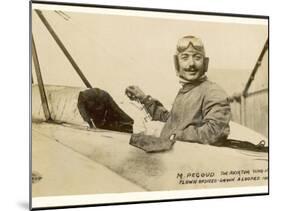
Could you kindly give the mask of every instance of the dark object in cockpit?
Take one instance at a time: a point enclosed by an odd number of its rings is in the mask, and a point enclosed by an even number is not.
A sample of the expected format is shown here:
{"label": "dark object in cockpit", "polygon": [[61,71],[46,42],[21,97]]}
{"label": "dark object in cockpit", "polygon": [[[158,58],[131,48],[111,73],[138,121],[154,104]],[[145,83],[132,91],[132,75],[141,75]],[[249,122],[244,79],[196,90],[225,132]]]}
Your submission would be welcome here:
{"label": "dark object in cockpit", "polygon": [[116,131],[131,133],[133,132],[133,128],[134,120],[121,109],[113,99],[108,92],[98,88],[90,88],[79,93],[78,102],[77,106],[82,117],[89,125],[92,128],[96,127],[97,128],[106,129]]}

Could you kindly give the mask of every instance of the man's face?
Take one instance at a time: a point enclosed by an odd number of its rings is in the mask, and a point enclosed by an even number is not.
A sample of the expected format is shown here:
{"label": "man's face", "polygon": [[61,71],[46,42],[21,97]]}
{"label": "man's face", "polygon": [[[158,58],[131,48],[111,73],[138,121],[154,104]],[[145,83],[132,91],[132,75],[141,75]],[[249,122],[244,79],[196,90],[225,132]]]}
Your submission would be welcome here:
{"label": "man's face", "polygon": [[201,77],[204,73],[204,56],[199,52],[191,46],[189,46],[186,50],[178,54],[179,70],[179,76],[189,81],[195,81]]}

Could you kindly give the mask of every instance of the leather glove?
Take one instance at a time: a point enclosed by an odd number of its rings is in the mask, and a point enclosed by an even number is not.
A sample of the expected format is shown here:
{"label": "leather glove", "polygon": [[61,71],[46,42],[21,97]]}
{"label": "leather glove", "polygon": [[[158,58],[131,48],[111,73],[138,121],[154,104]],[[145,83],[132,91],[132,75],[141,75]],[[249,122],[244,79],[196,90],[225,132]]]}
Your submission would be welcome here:
{"label": "leather glove", "polygon": [[133,134],[130,139],[130,143],[131,145],[139,148],[147,152],[160,152],[170,150],[175,142],[176,141],[174,137],[173,137],[169,139],[168,138],[166,139],[149,135],[144,135],[144,133],[139,133],[137,134]]}

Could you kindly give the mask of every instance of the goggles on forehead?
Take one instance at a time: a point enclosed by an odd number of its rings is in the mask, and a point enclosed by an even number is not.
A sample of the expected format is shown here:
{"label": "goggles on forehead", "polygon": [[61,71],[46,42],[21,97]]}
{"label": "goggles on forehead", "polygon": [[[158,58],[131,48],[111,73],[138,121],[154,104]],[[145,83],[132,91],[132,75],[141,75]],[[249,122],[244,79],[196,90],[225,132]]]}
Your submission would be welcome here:
{"label": "goggles on forehead", "polygon": [[201,40],[198,38],[191,36],[186,36],[188,37],[184,37],[179,40],[177,46],[177,52],[179,53],[184,51],[190,47],[190,46],[194,48],[197,51],[203,55],[205,55],[205,51],[204,46]]}

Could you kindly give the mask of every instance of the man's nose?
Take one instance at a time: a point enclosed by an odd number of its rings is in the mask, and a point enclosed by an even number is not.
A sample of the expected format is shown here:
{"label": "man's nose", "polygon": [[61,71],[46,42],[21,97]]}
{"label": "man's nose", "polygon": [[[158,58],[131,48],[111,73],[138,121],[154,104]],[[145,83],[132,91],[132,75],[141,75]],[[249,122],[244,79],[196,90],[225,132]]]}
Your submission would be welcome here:
{"label": "man's nose", "polygon": [[194,60],[191,56],[189,59],[188,57],[187,64],[188,67],[193,67],[195,65]]}

